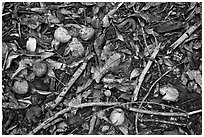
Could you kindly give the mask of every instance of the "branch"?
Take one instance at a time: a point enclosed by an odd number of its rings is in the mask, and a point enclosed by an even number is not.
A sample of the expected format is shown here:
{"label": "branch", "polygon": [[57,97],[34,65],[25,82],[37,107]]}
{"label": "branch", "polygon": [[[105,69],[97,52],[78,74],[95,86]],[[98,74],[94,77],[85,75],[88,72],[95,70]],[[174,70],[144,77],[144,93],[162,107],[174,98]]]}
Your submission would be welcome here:
{"label": "branch", "polygon": [[[136,101],[137,99],[138,94],[141,86],[146,75],[146,74],[151,66],[153,62],[152,60],[149,60],[147,64],[143,70],[139,78],[138,83],[135,88],[133,95],[133,101]],[[151,56],[151,59],[154,59],[158,53],[160,48],[160,44],[157,44],[157,45],[154,50],[154,51]]]}
{"label": "branch", "polygon": [[[70,89],[72,86],[80,76],[85,69],[87,65],[87,62],[89,61],[85,61],[77,70],[69,81],[69,82],[65,84],[68,85],[64,87],[61,92],[54,101],[50,102],[47,104],[46,103],[46,108],[50,108],[53,109],[62,101],[64,97]],[[89,54],[91,55],[87,56],[87,60],[88,60],[93,57],[93,54]]]}
{"label": "branch", "polygon": [[199,22],[190,27],[181,37],[170,46],[171,49],[168,51],[167,50],[167,54],[169,54],[182,43],[190,36],[191,36],[194,31],[201,25],[201,21],[199,21]]}

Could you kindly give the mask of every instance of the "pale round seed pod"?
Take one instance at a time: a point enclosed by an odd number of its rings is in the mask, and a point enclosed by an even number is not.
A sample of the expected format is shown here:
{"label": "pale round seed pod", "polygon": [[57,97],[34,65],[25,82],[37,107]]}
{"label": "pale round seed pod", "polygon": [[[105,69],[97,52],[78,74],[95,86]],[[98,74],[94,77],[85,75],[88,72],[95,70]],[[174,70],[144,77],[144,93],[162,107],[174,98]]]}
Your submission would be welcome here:
{"label": "pale round seed pod", "polygon": [[110,90],[106,90],[105,89],[104,94],[106,97],[110,97],[111,95],[111,91]]}
{"label": "pale round seed pod", "polygon": [[58,41],[62,43],[67,43],[71,38],[71,37],[66,29],[62,27],[60,27],[56,29],[54,33],[54,38]]}
{"label": "pale round seed pod", "polygon": [[48,69],[48,65],[44,62],[40,61],[37,61],[33,63],[33,72],[34,72],[36,76],[41,77],[45,74],[46,74]]}
{"label": "pale round seed pod", "polygon": [[13,91],[18,94],[22,95],[28,93],[29,89],[29,86],[28,82],[24,79],[18,79],[14,81],[13,86]]}
{"label": "pale round seed pod", "polygon": [[87,27],[83,27],[85,28],[81,28],[79,31],[79,35],[81,38],[81,39],[86,41],[92,38],[94,34],[94,32],[95,32],[93,28]]}
{"label": "pale round seed pod", "polygon": [[110,115],[110,121],[116,126],[120,126],[124,123],[125,119],[125,114],[123,110],[119,108],[117,108],[113,110]]}

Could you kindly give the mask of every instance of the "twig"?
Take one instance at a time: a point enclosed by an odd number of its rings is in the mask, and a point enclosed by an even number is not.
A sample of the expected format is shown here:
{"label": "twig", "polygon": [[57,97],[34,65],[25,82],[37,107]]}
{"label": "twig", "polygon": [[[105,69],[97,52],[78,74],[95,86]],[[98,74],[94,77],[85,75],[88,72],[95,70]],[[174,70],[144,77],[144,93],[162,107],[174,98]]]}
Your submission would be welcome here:
{"label": "twig", "polygon": [[[57,113],[51,117],[46,120],[34,129],[28,134],[35,134],[37,132],[52,121],[58,117],[71,110],[73,109],[71,108],[79,108],[98,106],[107,106],[105,107],[112,106],[122,106],[126,109],[130,111],[137,112],[137,113],[141,113],[153,115],[168,116],[177,116],[188,117],[188,113],[184,113],[170,112],[158,112],[154,111],[146,110],[130,107],[124,106],[124,105],[129,103],[113,102],[92,102],[90,103],[83,103],[78,105],[70,106],[69,107],[62,110]],[[190,112],[190,114],[194,113],[196,112]]]}
{"label": "twig", "polygon": [[149,90],[141,102],[141,103],[138,108],[141,108],[142,105],[150,93],[152,89],[156,84],[158,82],[165,76],[170,72],[180,65],[186,62],[181,62],[183,63],[180,63],[176,65],[172,68],[164,73],[161,77],[156,80],[149,89]]}
{"label": "twig", "polygon": [[67,112],[71,110],[73,108],[80,108],[94,106],[117,106],[122,104],[119,102],[112,102],[114,103],[107,102],[109,103],[105,102],[98,102],[96,103],[85,103],[74,106],[71,106],[60,111],[51,117],[45,120],[43,123],[39,124],[39,126],[38,126],[29,133],[31,135],[36,133],[45,126],[52,121],[61,115],[62,115]]}
{"label": "twig", "polygon": [[[132,100],[135,101],[137,100],[137,97],[141,86],[143,82],[145,76],[151,66],[153,62],[152,60],[149,60],[147,64],[143,70],[139,78],[138,83],[136,86],[134,91]],[[154,51],[151,56],[152,59],[154,59],[158,53],[160,48],[160,44],[157,44],[157,45],[154,50]]]}
{"label": "twig", "polygon": [[[147,93],[141,102],[138,108],[140,109],[146,99],[149,95],[152,89],[156,84],[158,81],[159,81],[166,75],[178,66],[184,63],[183,61],[182,63],[180,63],[175,66],[171,69],[167,71],[159,78],[155,81],[149,89]],[[137,113],[135,117],[135,122],[137,126],[138,113]],[[137,131],[136,132],[137,134]]]}
{"label": "twig", "polygon": [[[69,81],[64,85],[68,85],[64,87],[61,92],[54,101],[51,102],[47,104],[46,108],[50,108],[53,109],[62,101],[64,97],[70,89],[72,86],[76,81],[82,73],[86,67],[88,62],[89,61],[85,61],[77,70]],[[92,56],[93,58],[93,54],[90,54],[87,58],[89,60]]]}
{"label": "twig", "polygon": [[190,116],[198,113],[200,113],[202,112],[202,109],[198,110],[197,110],[190,112],[186,113]]}
{"label": "twig", "polygon": [[167,54],[169,54],[175,49],[182,43],[190,36],[191,36],[194,31],[201,25],[201,21],[199,21],[199,22],[190,27],[183,35],[170,46],[171,49],[168,51],[167,50]]}
{"label": "twig", "polygon": [[45,129],[57,123],[62,121],[64,119],[61,118],[57,118],[59,119],[56,119],[50,123],[43,127],[43,129]]}
{"label": "twig", "polygon": [[188,117],[188,115],[189,114],[185,113],[180,112],[182,113],[174,112],[161,112],[146,110],[140,109],[132,107],[131,107],[127,108],[127,109],[134,112],[148,114],[152,115],[167,116],[177,116]]}
{"label": "twig", "polygon": [[141,122],[155,122],[168,124],[180,126],[186,126],[186,124],[176,122],[170,121],[161,120],[157,119],[140,119]]}

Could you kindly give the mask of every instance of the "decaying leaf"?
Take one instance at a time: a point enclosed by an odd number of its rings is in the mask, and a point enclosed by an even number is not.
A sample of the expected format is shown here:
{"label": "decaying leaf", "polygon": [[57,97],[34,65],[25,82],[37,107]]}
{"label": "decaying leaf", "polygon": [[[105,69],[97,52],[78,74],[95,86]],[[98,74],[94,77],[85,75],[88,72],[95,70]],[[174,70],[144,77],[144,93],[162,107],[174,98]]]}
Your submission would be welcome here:
{"label": "decaying leaf", "polygon": [[116,53],[112,55],[112,57],[111,55],[109,59],[107,59],[103,67],[93,69],[93,74],[94,72],[93,79],[95,79],[97,83],[99,83],[102,77],[112,68],[120,64],[120,60],[121,56],[119,53]]}
{"label": "decaying leaf", "polygon": [[11,79],[12,79],[20,73],[18,72],[20,72],[24,69],[29,66],[33,66],[32,65],[33,60],[31,59],[26,58],[22,59],[19,63],[19,64],[18,68],[15,72],[11,77]]}
{"label": "decaying leaf", "polygon": [[198,70],[189,70],[191,71],[187,71],[186,73],[191,80],[195,80],[197,84],[199,84],[200,87],[202,87],[202,76],[200,71]]}
{"label": "decaying leaf", "polygon": [[10,52],[10,53],[6,61],[6,65],[5,69],[8,69],[10,66],[13,59],[15,59],[21,55],[14,53],[16,52]]}
{"label": "decaying leaf", "polygon": [[84,52],[84,48],[80,41],[76,38],[72,38],[72,41],[69,45],[69,47],[72,52],[72,56],[73,56],[77,57],[82,55]]}
{"label": "decaying leaf", "polygon": [[162,86],[159,91],[161,92],[159,93],[163,95],[162,99],[168,101],[173,101],[174,102],[178,100],[179,94],[178,90],[172,86],[170,85],[164,85],[166,86]]}
{"label": "decaying leaf", "polygon": [[132,79],[137,77],[141,74],[140,73],[139,69],[135,68],[136,69],[133,69],[130,75],[130,80],[132,80]]}

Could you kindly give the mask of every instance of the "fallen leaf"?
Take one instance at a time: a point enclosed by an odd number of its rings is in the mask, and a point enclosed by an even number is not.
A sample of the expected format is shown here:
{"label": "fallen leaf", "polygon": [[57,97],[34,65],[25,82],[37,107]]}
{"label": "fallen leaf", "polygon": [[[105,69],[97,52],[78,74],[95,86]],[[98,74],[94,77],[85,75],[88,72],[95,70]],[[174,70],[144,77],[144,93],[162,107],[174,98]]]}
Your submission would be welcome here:
{"label": "fallen leaf", "polygon": [[132,80],[134,78],[138,77],[140,74],[140,72],[138,68],[134,68],[136,69],[133,69],[130,75],[130,80]]}
{"label": "fallen leaf", "polygon": [[72,56],[76,57],[81,56],[84,52],[84,48],[80,41],[76,38],[72,38],[72,41],[69,45],[69,47],[72,52]]}
{"label": "fallen leaf", "polygon": [[93,80],[94,78],[96,82],[99,83],[102,77],[112,68],[118,65],[119,65],[121,56],[119,53],[116,53],[112,55],[112,57],[111,55],[109,59],[107,59],[103,67],[99,68],[95,68],[93,74],[94,72],[93,78]]}
{"label": "fallen leaf", "polygon": [[161,98],[164,100],[169,101],[173,101],[174,102],[178,100],[179,94],[178,90],[172,86],[170,85],[164,85],[166,86],[162,86],[159,91],[160,91],[160,94],[165,95]]}

